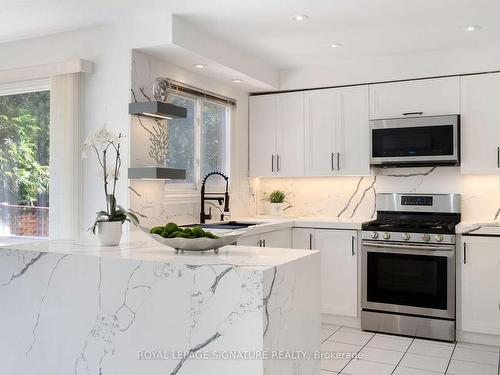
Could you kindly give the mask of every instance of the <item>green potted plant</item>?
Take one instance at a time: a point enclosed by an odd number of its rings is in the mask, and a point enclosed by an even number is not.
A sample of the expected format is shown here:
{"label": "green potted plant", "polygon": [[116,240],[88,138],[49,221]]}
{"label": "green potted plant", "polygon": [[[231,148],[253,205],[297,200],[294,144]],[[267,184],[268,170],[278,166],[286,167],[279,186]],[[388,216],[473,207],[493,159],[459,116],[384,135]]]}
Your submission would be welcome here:
{"label": "green potted plant", "polygon": [[[95,153],[100,166],[102,170],[103,185],[105,195],[106,209],[98,212],[93,226],[89,229],[94,235],[97,231],[101,245],[106,246],[115,246],[119,244],[122,234],[122,226],[124,222],[129,221],[138,226],[139,221],[136,215],[117,204],[115,194],[121,166],[120,142],[123,137],[120,133],[118,136],[107,130],[105,126],[95,132],[91,132],[85,140],[82,155],[83,160],[87,158],[87,150],[93,150]],[[108,155],[111,158],[110,163],[108,163]],[[112,180],[111,187],[109,180]]]}
{"label": "green potted plant", "polygon": [[278,190],[273,190],[269,195],[265,194],[265,198],[264,199],[270,202],[271,208],[271,215],[274,216],[282,216],[283,212],[283,208],[286,197],[286,193],[284,191]]}

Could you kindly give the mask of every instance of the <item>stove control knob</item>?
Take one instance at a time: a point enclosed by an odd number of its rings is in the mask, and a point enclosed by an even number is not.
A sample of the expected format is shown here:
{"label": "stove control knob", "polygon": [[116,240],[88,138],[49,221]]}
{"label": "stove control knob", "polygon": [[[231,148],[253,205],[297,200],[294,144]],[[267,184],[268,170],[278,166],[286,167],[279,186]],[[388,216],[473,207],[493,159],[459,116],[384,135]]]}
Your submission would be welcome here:
{"label": "stove control knob", "polygon": [[371,234],[371,238],[373,239],[377,239],[379,236],[378,232],[374,232]]}
{"label": "stove control knob", "polygon": [[391,238],[391,234],[387,232],[386,231],[383,235],[383,237],[386,241],[387,240]]}
{"label": "stove control knob", "polygon": [[410,234],[408,233],[404,233],[402,236],[403,240],[407,241],[410,240]]}
{"label": "stove control knob", "polygon": [[430,235],[428,234],[423,234],[422,239],[424,242],[429,242],[430,240]]}
{"label": "stove control knob", "polygon": [[442,234],[436,234],[435,236],[435,240],[438,242],[442,242],[444,238]]}

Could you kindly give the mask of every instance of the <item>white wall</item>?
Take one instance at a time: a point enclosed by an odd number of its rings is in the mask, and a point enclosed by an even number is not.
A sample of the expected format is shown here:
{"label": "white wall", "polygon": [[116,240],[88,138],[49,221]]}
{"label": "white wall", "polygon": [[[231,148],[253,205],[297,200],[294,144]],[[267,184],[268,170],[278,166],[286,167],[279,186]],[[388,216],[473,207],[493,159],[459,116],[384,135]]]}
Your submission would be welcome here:
{"label": "white wall", "polygon": [[299,89],[375,82],[438,76],[500,70],[500,45],[490,45],[481,47],[456,50],[427,52],[413,55],[399,55],[374,59],[363,59],[343,61],[325,67],[288,69],[280,72],[280,90]]}

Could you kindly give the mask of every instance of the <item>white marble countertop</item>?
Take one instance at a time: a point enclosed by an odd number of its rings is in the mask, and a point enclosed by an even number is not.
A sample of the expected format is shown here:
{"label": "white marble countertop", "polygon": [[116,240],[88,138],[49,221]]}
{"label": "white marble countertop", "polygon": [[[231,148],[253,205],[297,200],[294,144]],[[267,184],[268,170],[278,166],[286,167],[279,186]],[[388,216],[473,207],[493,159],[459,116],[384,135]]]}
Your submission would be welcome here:
{"label": "white marble countertop", "polygon": [[285,217],[258,216],[254,217],[247,217],[232,219],[233,220],[241,222],[250,222],[261,223],[254,227],[250,228],[246,235],[255,235],[272,231],[296,227],[305,228],[341,229],[354,230],[360,230],[363,223],[369,222],[374,219],[353,218],[353,219],[322,217]]}
{"label": "white marble countertop", "polygon": [[456,227],[456,233],[464,235],[470,234],[479,235],[500,236],[500,222],[472,221],[461,221]]}
{"label": "white marble countertop", "polygon": [[54,253],[74,255],[82,255],[158,262],[193,265],[222,265],[245,266],[254,266],[265,269],[282,265],[316,253],[316,251],[289,249],[266,248],[247,246],[228,246],[221,248],[218,254],[214,254],[213,251],[202,252],[186,252],[182,254],[175,254],[173,249],[158,243],[139,231],[125,232],[121,244],[115,247],[103,247],[98,244],[97,238],[90,235],[74,240],[69,239],[65,240],[40,241],[18,244],[0,246],[0,251],[19,250],[47,253]]}

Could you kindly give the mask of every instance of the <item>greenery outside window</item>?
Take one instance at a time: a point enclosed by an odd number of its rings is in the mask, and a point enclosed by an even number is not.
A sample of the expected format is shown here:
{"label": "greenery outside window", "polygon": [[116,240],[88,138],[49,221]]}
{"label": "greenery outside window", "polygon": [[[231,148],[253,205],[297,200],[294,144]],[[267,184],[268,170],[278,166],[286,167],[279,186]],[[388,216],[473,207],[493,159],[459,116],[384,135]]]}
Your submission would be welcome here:
{"label": "greenery outside window", "polygon": [[0,243],[5,242],[7,238],[16,238],[20,240],[25,237],[33,237],[46,238],[49,234],[49,137],[50,96],[49,85],[47,80],[24,83],[18,85],[0,86]]}

